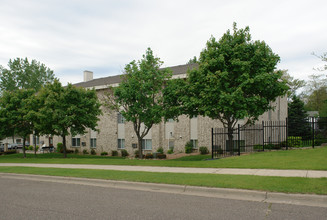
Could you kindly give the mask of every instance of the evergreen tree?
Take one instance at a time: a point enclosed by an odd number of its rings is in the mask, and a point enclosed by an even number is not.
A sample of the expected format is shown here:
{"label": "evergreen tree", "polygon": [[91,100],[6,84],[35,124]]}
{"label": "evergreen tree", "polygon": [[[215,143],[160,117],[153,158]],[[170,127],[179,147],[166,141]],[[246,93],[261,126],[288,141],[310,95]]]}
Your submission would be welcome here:
{"label": "evergreen tree", "polygon": [[288,128],[289,126],[288,132],[289,136],[300,136],[304,139],[306,139],[310,137],[311,133],[311,128],[309,123],[308,122],[308,115],[305,110],[304,105],[304,104],[298,97],[294,95],[292,98],[292,103],[291,101],[288,105]]}

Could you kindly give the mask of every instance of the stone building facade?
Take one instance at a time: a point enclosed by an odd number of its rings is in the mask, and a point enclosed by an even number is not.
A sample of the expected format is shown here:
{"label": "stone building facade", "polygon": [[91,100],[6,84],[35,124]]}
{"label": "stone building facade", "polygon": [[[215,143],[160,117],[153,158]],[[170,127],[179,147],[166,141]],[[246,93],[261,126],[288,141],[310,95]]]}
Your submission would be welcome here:
{"label": "stone building facade", "polygon": [[[211,145],[211,128],[216,127],[222,127],[222,123],[217,120],[213,120],[207,117],[200,116],[192,118],[182,115],[178,121],[169,120],[153,126],[143,142],[144,152],[156,152],[159,147],[163,148],[166,153],[168,149],[173,148],[175,152],[184,152],[186,143],[191,141],[194,147],[206,146],[210,151]],[[134,155],[135,150],[137,150],[137,138],[131,122],[126,122],[118,112],[114,112],[102,107],[103,115],[99,116],[98,128],[100,132],[96,132],[89,129],[86,134],[72,137],[67,137],[66,145],[68,149],[78,149],[79,153],[86,149],[89,153],[92,148],[99,154],[105,151],[110,154],[112,150],[119,151],[123,149],[127,150],[130,155]],[[103,96],[104,92],[108,89],[108,86],[117,86],[121,80],[119,75],[97,79],[93,79],[93,73],[89,71],[84,71],[84,82],[74,84],[77,86],[87,88],[95,88],[100,100]],[[260,116],[258,123],[265,121],[285,121],[287,117],[287,97],[278,97],[272,105],[275,106],[275,109],[267,112]],[[185,65],[170,67],[173,72],[173,78],[185,78],[188,68],[196,68],[196,64]],[[56,148],[57,143],[62,141],[60,137],[40,137],[38,141],[48,146],[53,144]]]}

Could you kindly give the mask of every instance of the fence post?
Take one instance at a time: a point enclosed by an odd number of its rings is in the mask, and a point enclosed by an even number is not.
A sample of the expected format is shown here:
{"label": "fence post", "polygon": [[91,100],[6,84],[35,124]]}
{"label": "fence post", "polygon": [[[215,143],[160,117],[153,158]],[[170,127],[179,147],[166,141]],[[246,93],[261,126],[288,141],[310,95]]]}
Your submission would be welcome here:
{"label": "fence post", "polygon": [[286,118],[286,150],[288,150],[288,118]]}
{"label": "fence post", "polygon": [[315,119],[314,117],[311,118],[312,122],[312,148],[314,148],[315,137],[314,133],[315,133],[314,129],[315,131],[315,121],[314,123]]}
{"label": "fence post", "polygon": [[262,121],[262,144],[263,150],[264,152],[264,147],[265,133],[265,128],[264,121]]}
{"label": "fence post", "polygon": [[238,124],[238,143],[237,141],[238,145],[238,154],[240,157],[240,124]]}
{"label": "fence post", "polygon": [[212,159],[214,159],[214,146],[213,133],[214,128],[212,128],[211,132],[212,130],[211,134],[212,133],[211,137],[212,135]]}

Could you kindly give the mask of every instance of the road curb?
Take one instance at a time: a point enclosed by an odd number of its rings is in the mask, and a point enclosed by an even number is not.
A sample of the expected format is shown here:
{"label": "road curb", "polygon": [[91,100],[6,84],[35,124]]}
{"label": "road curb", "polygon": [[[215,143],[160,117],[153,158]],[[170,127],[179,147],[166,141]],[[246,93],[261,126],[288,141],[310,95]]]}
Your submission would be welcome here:
{"label": "road curb", "polygon": [[71,177],[67,177],[39,175],[4,173],[0,173],[0,178],[18,179],[22,179],[34,181],[52,182],[93,186],[115,188],[119,189],[138,190],[152,192],[171,193],[173,194],[190,195],[219,198],[239,200],[243,200],[260,202],[289,204],[322,207],[327,207],[327,195],[296,194],[291,194],[270,192],[250,190],[223,188],[216,188],[193,186],[154,183],[134,182],[124,181],[108,180],[94,179]]}

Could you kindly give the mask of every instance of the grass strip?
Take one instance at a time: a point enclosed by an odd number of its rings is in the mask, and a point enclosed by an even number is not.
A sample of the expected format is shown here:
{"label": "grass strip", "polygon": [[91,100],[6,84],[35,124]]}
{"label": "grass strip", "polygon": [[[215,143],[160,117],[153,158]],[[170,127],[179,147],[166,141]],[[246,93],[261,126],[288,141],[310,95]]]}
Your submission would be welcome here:
{"label": "grass strip", "polygon": [[86,155],[69,154],[68,158],[64,159],[62,154],[55,153],[47,154],[38,154],[36,158],[34,155],[28,154],[26,159],[22,158],[22,154],[4,155],[0,156],[0,163],[35,163],[68,164],[86,164],[109,165],[124,165],[147,166],[187,167],[212,168],[239,168],[262,169],[290,169],[313,170],[327,170],[327,147],[319,147],[321,148],[309,149],[300,149],[263,152],[254,153],[246,155],[232,157],[215,160],[205,160],[210,158],[210,155],[203,155],[189,156],[172,160],[150,160],[126,159],[119,157],[109,157]]}
{"label": "grass strip", "polygon": [[7,173],[30,174],[44,175],[87,178],[118,180],[139,182],[173,184],[210,187],[229,188],[233,188],[265,191],[289,193],[314,194],[327,194],[327,178],[312,178],[290,177],[268,177],[262,176],[240,175],[207,174],[166,173],[144,172],[124,171],[102,170],[74,169],[58,168],[45,168],[23,167],[0,167],[0,172]]}

